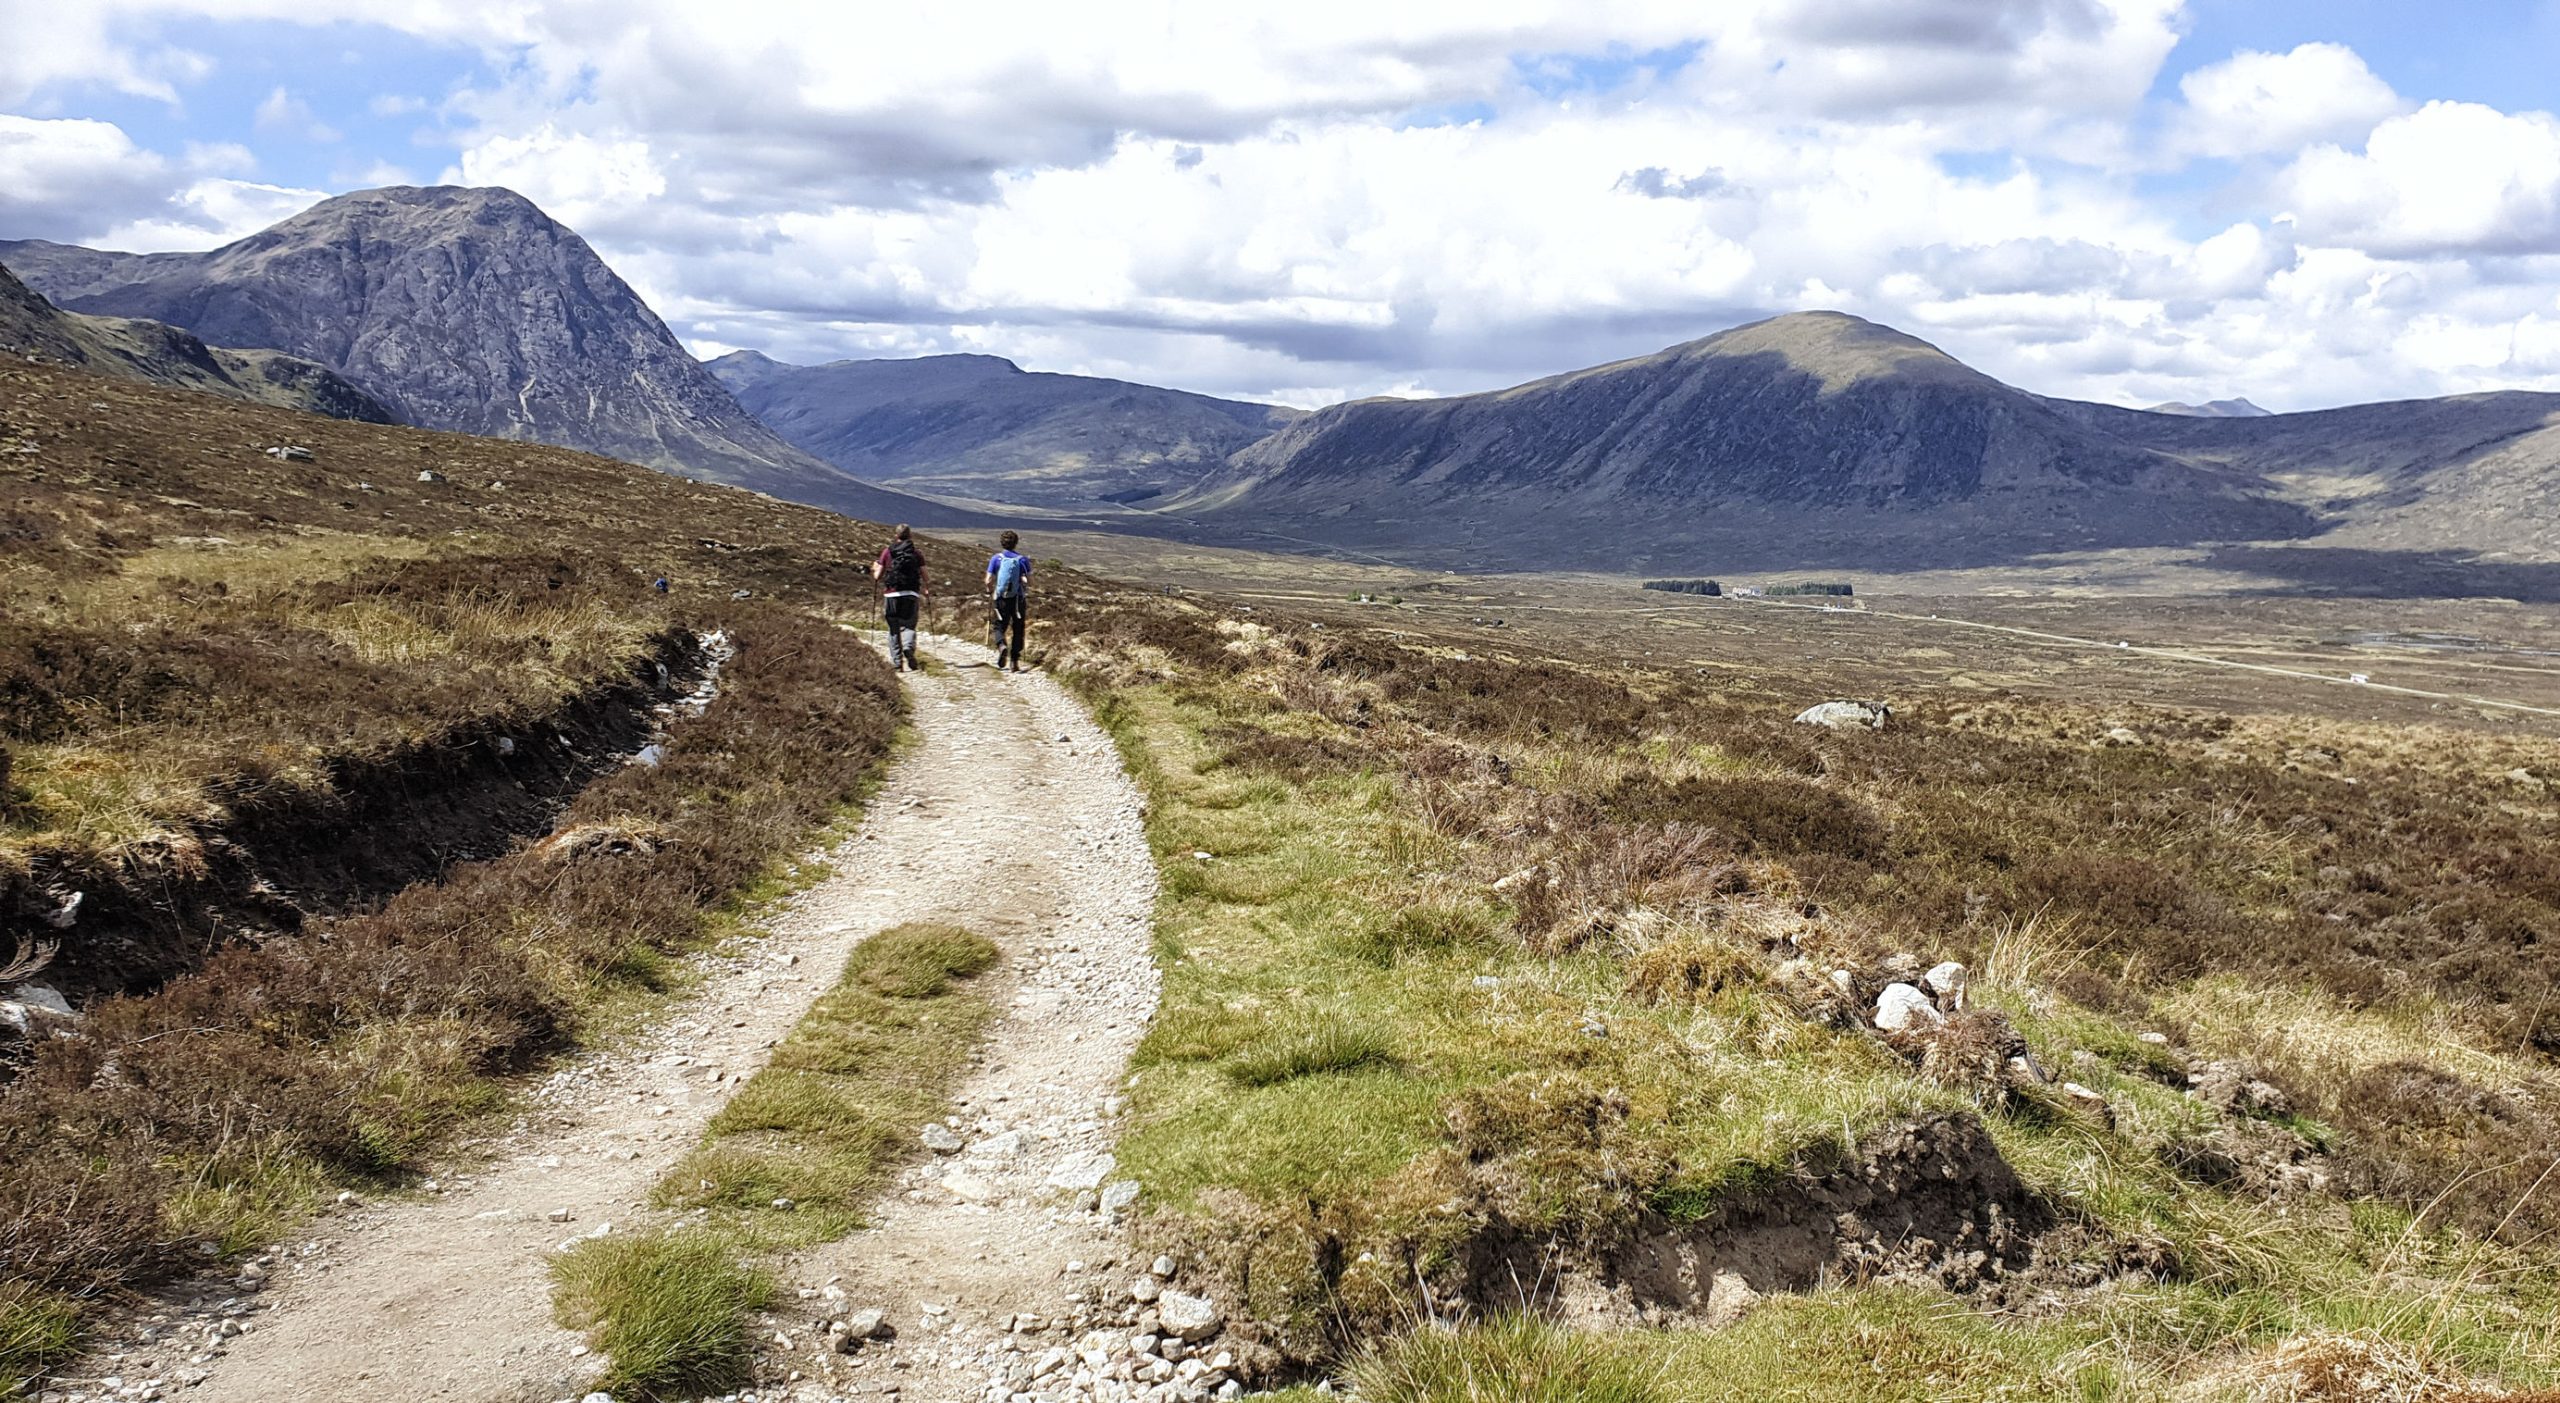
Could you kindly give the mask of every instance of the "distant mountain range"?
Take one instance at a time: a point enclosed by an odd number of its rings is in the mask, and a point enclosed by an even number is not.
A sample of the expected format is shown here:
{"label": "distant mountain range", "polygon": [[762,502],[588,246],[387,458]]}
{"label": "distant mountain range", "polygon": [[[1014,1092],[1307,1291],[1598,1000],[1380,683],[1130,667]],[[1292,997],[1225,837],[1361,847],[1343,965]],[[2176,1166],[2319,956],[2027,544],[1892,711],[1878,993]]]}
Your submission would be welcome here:
{"label": "distant mountain range", "polygon": [[2148,406],[2145,412],[2200,418],[2246,418],[2269,417],[2272,413],[2244,398],[2231,398],[2196,404],[2169,402]]}
{"label": "distant mountain range", "polygon": [[0,259],[61,309],[0,282],[0,346],[270,402],[587,449],[871,518],[957,526],[986,519],[971,508],[1003,503],[1014,517],[1473,567],[1621,571],[1953,567],[2124,547],[2336,546],[2320,568],[2345,576],[2410,560],[2513,567],[2560,561],[2560,395],[2513,392],[2276,415],[2241,399],[2130,409],[2042,397],[2004,384],[1901,332],[1834,311],[1786,315],[1637,357],[1482,395],[1357,401],[1310,413],[1104,379],[1028,372],[990,355],[789,365],[747,350],[702,366],[580,238],[507,190],[393,188],[339,197],[210,253],[130,255],[37,242],[0,243]]}
{"label": "distant mountain range", "polygon": [[338,196],[245,239],[205,253],[126,254],[34,241],[0,243],[0,261],[65,311],[163,321],[218,345],[282,351],[327,366],[411,424],[587,450],[875,518],[950,512],[861,482],[794,448],[748,414],[680,344],[650,308],[577,236],[521,196],[502,189],[392,187]]}
{"label": "distant mountain range", "polygon": [[947,355],[908,359],[841,360],[814,366],[793,366],[749,350],[709,361],[709,368],[750,412],[794,444],[850,473],[939,496],[1065,509],[1146,501],[1194,484],[1233,453],[1298,417],[1303,411],[1216,398],[1109,379],[1024,371],[1010,360],[984,355]]}
{"label": "distant mountain range", "polygon": [[397,422],[390,410],[323,365],[270,351],[211,347],[186,331],[148,320],[88,316],[60,311],[20,282],[5,266],[0,266],[0,352],[86,367],[119,377],[196,390],[344,419],[378,423]]}

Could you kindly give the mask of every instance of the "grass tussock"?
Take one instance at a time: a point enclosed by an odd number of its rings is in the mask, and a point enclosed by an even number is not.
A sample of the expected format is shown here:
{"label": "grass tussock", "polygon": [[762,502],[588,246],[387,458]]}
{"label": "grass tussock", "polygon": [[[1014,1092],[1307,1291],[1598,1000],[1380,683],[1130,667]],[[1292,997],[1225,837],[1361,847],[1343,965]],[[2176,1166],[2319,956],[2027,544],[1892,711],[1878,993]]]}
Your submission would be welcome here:
{"label": "grass tussock", "polygon": [[1225,1075],[1240,1087],[1267,1088],[1295,1079],[1386,1066],[1392,1061],[1389,1043],[1381,1032],[1333,1017],[1309,1016],[1295,1019],[1254,1040],[1220,1064]]}
{"label": "grass tussock", "polygon": [[948,925],[908,924],[882,932],[863,942],[848,964],[848,973],[876,992],[890,998],[913,1000],[931,998],[945,992],[955,980],[979,974],[995,962],[998,952],[992,942],[972,932]]}
{"label": "grass tussock", "polygon": [[1527,1316],[1511,1316],[1459,1329],[1424,1327],[1395,1338],[1353,1366],[1350,1374],[1359,1397],[1377,1403],[1672,1403],[1660,1371],[1596,1336],[1555,1329]]}
{"label": "grass tussock", "polygon": [[37,1374],[44,1366],[68,1350],[77,1334],[78,1310],[73,1301],[18,1283],[0,1283],[0,1388],[16,1390]]}
{"label": "grass tussock", "polygon": [[615,1395],[653,1400],[696,1397],[726,1391],[746,1381],[756,1352],[751,1319],[775,1300],[776,1288],[766,1275],[740,1264],[729,1245],[710,1232],[676,1232],[587,1239],[552,1260],[555,1315],[565,1328],[582,1331],[612,1363],[600,1386]]}
{"label": "grass tussock", "polygon": [[714,1210],[731,1235],[760,1242],[797,1243],[833,1238],[860,1225],[862,1208],[893,1166],[911,1149],[917,1126],[939,1114],[966,1058],[994,1011],[975,980],[998,958],[992,941],[948,925],[908,924],[878,933],[857,946],[840,980],[710,1122],[702,1144],[667,1171],[655,1194],[662,1207]]}

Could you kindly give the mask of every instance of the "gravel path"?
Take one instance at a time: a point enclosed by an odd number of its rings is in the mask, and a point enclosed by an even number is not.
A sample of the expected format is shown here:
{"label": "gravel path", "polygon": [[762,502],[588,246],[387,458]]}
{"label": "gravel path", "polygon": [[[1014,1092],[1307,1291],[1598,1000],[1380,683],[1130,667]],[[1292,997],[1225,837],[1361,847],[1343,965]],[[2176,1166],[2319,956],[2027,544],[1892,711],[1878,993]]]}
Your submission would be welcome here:
{"label": "gravel path", "polygon": [[[1060,1283],[1067,1263],[1108,1258],[1114,1239],[1097,1191],[1109,1180],[1116,1088],[1158,998],[1148,922],[1156,890],[1140,800],[1107,737],[1052,679],[973,666],[979,649],[937,638],[926,649],[946,665],[907,679],[918,743],[893,767],[859,831],[829,856],[836,874],[793,901],[760,938],[699,962],[701,982],[644,1035],[564,1066],[531,1094],[514,1128],[415,1201],[340,1204],[311,1237],[126,1323],[47,1396],[62,1399],[173,1397],[229,1403],[295,1398],[506,1402],[584,1398],[601,1365],[550,1319],[547,1259],[574,1238],[649,1224],[649,1188],[832,981],[856,943],[908,920],[961,923],[996,940],[1006,953],[992,977],[1007,1005],[968,1081],[956,1117],[972,1145],[952,1162],[925,1154],[864,1232],[783,1266],[786,1281],[810,1282],[777,1320],[761,1400],[894,1393],[918,1400],[980,1397],[988,1371],[967,1378],[944,1361],[961,1331],[1036,1308],[1073,1318]],[[827,1308],[855,1296],[882,1310],[903,1339],[844,1353],[826,1333]]]}

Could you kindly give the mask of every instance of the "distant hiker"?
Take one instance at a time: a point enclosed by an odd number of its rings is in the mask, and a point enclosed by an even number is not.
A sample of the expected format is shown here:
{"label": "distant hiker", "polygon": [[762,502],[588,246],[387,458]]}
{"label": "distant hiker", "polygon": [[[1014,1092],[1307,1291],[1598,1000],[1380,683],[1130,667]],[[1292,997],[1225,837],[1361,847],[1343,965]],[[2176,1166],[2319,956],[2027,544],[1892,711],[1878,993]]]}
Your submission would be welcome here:
{"label": "distant hiker", "polygon": [[1000,534],[1000,550],[988,560],[985,579],[993,603],[994,621],[990,634],[996,668],[1021,672],[1020,658],[1024,641],[1027,611],[1027,585],[1033,566],[1029,558],[1016,550],[1019,534],[1008,529]]}
{"label": "distant hiker", "polygon": [[893,669],[923,670],[915,649],[921,601],[929,592],[923,557],[912,541],[911,527],[902,523],[895,528],[894,538],[880,553],[870,569],[873,577],[881,583],[884,615]]}

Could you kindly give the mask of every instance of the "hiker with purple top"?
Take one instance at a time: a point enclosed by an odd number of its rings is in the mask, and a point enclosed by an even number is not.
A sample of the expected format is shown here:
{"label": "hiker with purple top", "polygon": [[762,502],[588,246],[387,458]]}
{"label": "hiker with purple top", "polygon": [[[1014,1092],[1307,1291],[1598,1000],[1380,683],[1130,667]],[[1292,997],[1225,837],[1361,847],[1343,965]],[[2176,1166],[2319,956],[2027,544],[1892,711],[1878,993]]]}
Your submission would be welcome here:
{"label": "hiker with purple top", "polygon": [[894,537],[871,566],[871,575],[880,582],[892,669],[923,670],[916,649],[921,599],[929,594],[923,558],[912,540],[911,527],[902,523],[895,528]]}

